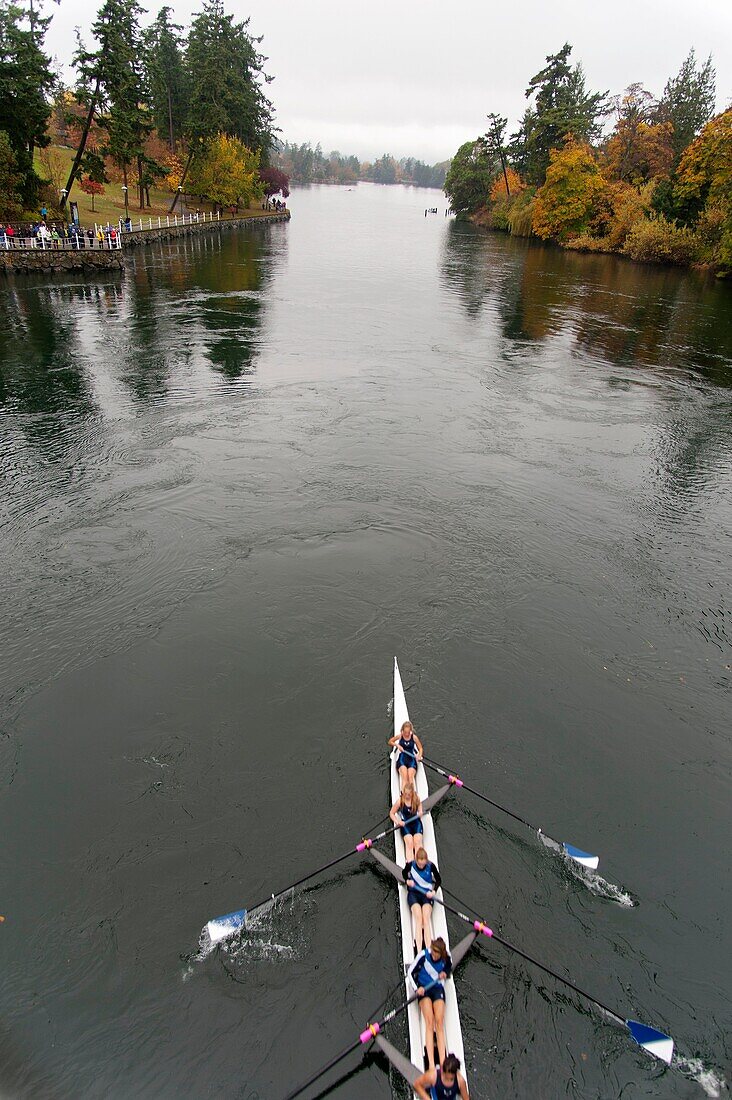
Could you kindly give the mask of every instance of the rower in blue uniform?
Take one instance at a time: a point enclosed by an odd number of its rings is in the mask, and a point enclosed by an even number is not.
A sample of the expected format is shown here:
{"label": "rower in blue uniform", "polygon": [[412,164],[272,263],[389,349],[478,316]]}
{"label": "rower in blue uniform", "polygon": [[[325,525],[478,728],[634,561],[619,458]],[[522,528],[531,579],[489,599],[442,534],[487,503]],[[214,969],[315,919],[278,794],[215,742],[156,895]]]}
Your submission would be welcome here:
{"label": "rower in blue uniform", "polygon": [[407,783],[402,791],[400,796],[391,808],[389,816],[395,825],[401,826],[400,830],[404,843],[406,862],[411,862],[415,857],[417,851],[421,844],[421,838],[423,831],[421,802],[413,784]]}
{"label": "rower in blue uniform", "polygon": [[408,976],[419,999],[419,1003],[425,1026],[426,1048],[429,1070],[435,1070],[434,1045],[434,1035],[436,1035],[440,1066],[446,1058],[444,1028],[445,992],[444,983],[452,974],[452,961],[444,941],[440,936],[431,941],[430,946],[419,953],[410,968]]}
{"label": "rower in blue uniform", "polygon": [[458,1096],[462,1100],[470,1100],[466,1081],[459,1072],[461,1064],[459,1059],[453,1054],[448,1054],[440,1066],[423,1074],[414,1081],[414,1091],[421,1100],[457,1100]]}
{"label": "rower in blue uniform", "polygon": [[423,757],[423,747],[419,739],[414,732],[413,724],[409,721],[405,721],[402,725],[399,735],[391,737],[388,743],[391,747],[398,745],[399,753],[396,764],[398,773],[400,777],[400,785],[402,789],[410,782],[416,785],[417,764]]}
{"label": "rower in blue uniform", "polygon": [[423,944],[429,949],[432,938],[431,918],[434,894],[441,885],[441,877],[437,866],[429,860],[425,849],[421,846],[416,853],[415,859],[405,864],[402,874],[408,888],[407,899],[414,921],[414,939],[417,953],[421,952]]}

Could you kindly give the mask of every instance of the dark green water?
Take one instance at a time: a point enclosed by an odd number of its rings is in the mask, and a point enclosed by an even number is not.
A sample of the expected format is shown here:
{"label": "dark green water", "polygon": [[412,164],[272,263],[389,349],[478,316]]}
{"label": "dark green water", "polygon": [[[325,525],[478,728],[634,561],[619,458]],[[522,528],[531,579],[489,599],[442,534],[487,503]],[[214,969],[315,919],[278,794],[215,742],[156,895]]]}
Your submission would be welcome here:
{"label": "dark green water", "polygon": [[[205,920],[266,895],[348,847],[384,813],[391,659],[399,655],[411,713],[430,754],[550,833],[601,853],[601,873],[619,889],[581,882],[530,834],[464,795],[449,802],[436,818],[444,881],[509,939],[572,977],[606,1003],[672,1033],[686,1065],[668,1070],[556,984],[490,944],[468,959],[457,979],[474,1098],[695,1098],[719,1093],[714,1077],[730,1079],[732,550],[732,288],[693,275],[543,249],[422,214],[439,194],[368,186],[296,192],[291,223],[140,252],[123,278],[0,284],[0,560],[4,581],[0,620],[0,967],[0,1097],[279,1097],[354,1036],[397,979],[396,906],[389,882],[357,862],[265,921],[238,950],[185,964]],[[383,1066],[371,1061],[330,1095],[354,1098],[391,1096]]]}

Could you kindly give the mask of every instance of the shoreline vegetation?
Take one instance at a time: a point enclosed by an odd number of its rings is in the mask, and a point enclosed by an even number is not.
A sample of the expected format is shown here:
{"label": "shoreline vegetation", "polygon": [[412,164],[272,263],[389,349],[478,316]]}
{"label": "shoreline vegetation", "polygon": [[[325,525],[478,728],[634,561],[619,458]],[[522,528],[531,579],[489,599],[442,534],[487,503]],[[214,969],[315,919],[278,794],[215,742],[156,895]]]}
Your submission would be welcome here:
{"label": "shoreline vegetation", "polygon": [[[530,101],[516,133],[506,137],[508,119],[490,113],[488,133],[464,144],[455,155],[446,178],[445,191],[456,213],[479,225],[516,236],[537,238],[570,250],[621,255],[635,261],[705,268],[720,277],[732,275],[732,107],[715,116],[715,74],[711,57],[699,64],[692,49],[677,75],[669,79],[659,100],[640,84],[631,84],[620,97],[587,90],[581,64],[570,66],[571,45],[565,44],[530,81],[525,96]],[[609,134],[602,125],[605,119],[614,121]]]}
{"label": "shoreline vegetation", "polygon": [[308,143],[301,144],[282,142],[273,151],[273,164],[283,172],[294,183],[301,185],[317,183],[349,185],[361,181],[443,189],[450,161],[430,165],[412,157],[403,157],[398,161],[387,152],[372,162],[359,160],[358,156],[343,154],[336,150],[325,156],[319,144],[314,148]]}
{"label": "shoreline vegetation", "polygon": [[275,195],[289,196],[288,177],[273,165],[271,155],[275,141],[274,106],[264,92],[271,78],[264,72],[265,59],[249,29],[249,20],[237,21],[224,10],[224,0],[205,0],[187,30],[173,22],[172,9],[164,6],[148,26],[142,24],[144,13],[137,0],[103,0],[71,60],[75,80],[69,87],[59,78],[43,44],[52,16],[44,16],[41,0],[21,0],[15,5],[0,5],[0,34],[5,44],[0,129],[0,221],[3,227],[39,223],[74,228],[83,208],[92,221],[173,214],[187,195],[193,207],[217,212],[264,208]]}

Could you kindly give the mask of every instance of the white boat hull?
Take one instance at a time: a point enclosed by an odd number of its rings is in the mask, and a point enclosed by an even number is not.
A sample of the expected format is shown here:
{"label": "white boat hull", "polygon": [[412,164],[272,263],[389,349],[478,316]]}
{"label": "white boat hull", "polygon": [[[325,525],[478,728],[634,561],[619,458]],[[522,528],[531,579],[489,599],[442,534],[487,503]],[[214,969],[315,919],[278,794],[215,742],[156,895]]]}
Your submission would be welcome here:
{"label": "white boat hull", "polygon": [[[445,1020],[446,1052],[455,1054],[462,1062],[462,1074],[466,1077],[463,1041],[455,984],[453,980],[446,983]],[[408,908],[406,890],[400,887],[398,891],[402,946],[402,957],[407,995],[411,997],[413,990],[407,979],[407,971],[414,959],[414,940],[411,913]],[[410,1045],[410,1058],[415,1066],[426,1069],[425,1056],[426,1044],[422,1017],[417,1001],[408,1008],[408,1021]],[[409,717],[398,664],[395,657],[394,664],[394,692],[393,707],[394,735],[398,737],[402,725]],[[432,817],[428,813],[423,819],[423,844],[430,860],[439,867],[439,862]],[[450,944],[445,911],[441,906],[434,904],[432,916],[433,937],[442,936],[449,950]],[[391,754],[391,805],[400,796],[400,782],[396,766],[397,752]],[[424,802],[429,793],[425,770],[421,762],[417,769],[417,788],[420,799]],[[400,833],[395,832],[395,860],[400,868],[404,867],[406,860],[403,840]]]}

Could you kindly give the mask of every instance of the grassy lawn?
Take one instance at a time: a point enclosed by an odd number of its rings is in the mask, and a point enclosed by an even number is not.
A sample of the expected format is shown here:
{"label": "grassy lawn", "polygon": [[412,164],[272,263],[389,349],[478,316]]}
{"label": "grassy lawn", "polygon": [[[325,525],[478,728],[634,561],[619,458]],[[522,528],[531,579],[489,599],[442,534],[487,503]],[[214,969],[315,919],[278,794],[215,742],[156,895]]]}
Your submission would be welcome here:
{"label": "grassy lawn", "polygon": [[[86,227],[95,224],[116,223],[125,216],[125,206],[121,184],[115,183],[104,184],[105,194],[94,196],[94,208],[92,212],[92,196],[85,194],[75,181],[69,199],[78,203],[80,223]],[[155,225],[159,215],[164,221],[174,196],[166,189],[150,188],[151,206],[140,210],[133,179],[128,194],[129,214],[134,228],[142,217],[143,229],[148,226],[148,218],[152,217]],[[64,186],[75,155],[75,149],[61,146],[51,146],[50,151],[53,162],[57,165],[62,179],[59,188]],[[181,196],[176,205],[176,214],[201,212],[213,210],[213,203],[199,202],[197,196]],[[44,179],[50,175],[41,158],[41,150],[36,149],[35,158],[36,171]],[[249,209],[240,208],[236,217],[267,215],[261,206]],[[49,222],[53,221],[52,212],[49,212]],[[221,218],[233,216],[227,212]],[[35,216],[40,218],[40,209]]]}

